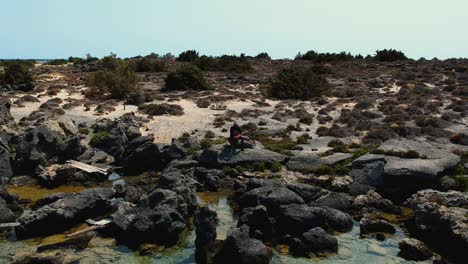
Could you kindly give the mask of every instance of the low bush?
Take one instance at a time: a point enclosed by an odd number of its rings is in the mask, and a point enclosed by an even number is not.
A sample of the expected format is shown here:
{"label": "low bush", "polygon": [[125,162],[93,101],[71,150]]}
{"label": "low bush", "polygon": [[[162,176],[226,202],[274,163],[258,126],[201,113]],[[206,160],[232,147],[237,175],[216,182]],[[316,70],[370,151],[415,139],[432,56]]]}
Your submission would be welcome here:
{"label": "low bush", "polygon": [[109,133],[104,131],[105,132],[99,132],[94,134],[90,141],[90,145],[93,146],[99,146],[103,139],[104,139],[110,135]]}
{"label": "low bush", "polygon": [[139,111],[146,114],[151,116],[172,115],[180,116],[185,114],[184,113],[183,108],[179,105],[163,103],[161,104],[150,104],[140,105],[138,108]]}
{"label": "low bush", "polygon": [[114,99],[124,99],[129,94],[137,92],[140,88],[139,83],[140,79],[135,72],[133,66],[128,62],[120,59],[115,56],[115,53],[102,59],[102,69],[98,71],[88,74],[86,81],[86,85],[90,87],[86,92],[86,96],[98,98],[105,96],[109,96]]}
{"label": "low bush", "polygon": [[157,60],[153,60],[146,57],[140,59],[135,62],[135,71],[138,72],[162,72],[165,70],[166,66],[164,61]]}
{"label": "low bush", "polygon": [[249,62],[243,53],[239,56],[231,55],[224,55],[220,57],[214,57],[202,56],[193,62],[194,65],[198,67],[204,71],[216,71],[227,72],[242,73],[250,71],[253,69]]}
{"label": "low bush", "polygon": [[211,90],[212,86],[208,84],[204,76],[202,71],[197,67],[192,65],[186,65],[182,66],[174,72],[169,73],[165,80],[165,84],[164,91],[185,90]]}
{"label": "low bush", "polygon": [[18,85],[19,84],[28,84],[33,82],[33,77],[29,69],[35,64],[29,61],[25,61],[16,60],[12,61],[4,61],[0,64],[4,67],[3,72],[0,72],[0,84]]}
{"label": "low bush", "polygon": [[263,52],[259,53],[259,54],[255,56],[255,58],[260,59],[266,59],[270,60],[271,58],[268,53],[264,52]]}
{"label": "low bush", "polygon": [[56,60],[52,60],[46,63],[48,65],[54,65],[54,66],[67,64],[69,61],[65,59],[54,59]]}
{"label": "low bush", "polygon": [[277,172],[281,171],[282,167],[282,164],[278,162],[275,162],[271,164],[270,169],[273,172]]}
{"label": "low bush", "polygon": [[385,49],[383,50],[377,50],[376,53],[373,58],[374,60],[382,62],[389,62],[406,60],[408,59],[404,53],[400,51],[398,51],[394,49]]}
{"label": "low bush", "polygon": [[347,52],[333,53],[318,53],[312,50],[310,51],[309,51],[304,54],[298,54],[295,59],[298,60],[309,60],[313,62],[320,63],[327,62],[346,61],[350,61],[356,59],[362,59],[361,55],[354,56],[350,54],[352,53]]}
{"label": "low bush", "polygon": [[179,54],[179,55],[176,59],[177,61],[184,62],[192,62],[199,58],[199,53],[195,50],[188,50]]}
{"label": "low bush", "polygon": [[296,99],[307,100],[315,97],[319,97],[328,90],[330,86],[321,68],[312,67],[308,68],[298,67],[293,68],[282,69],[270,82],[270,85],[268,91],[269,96],[279,99]]}
{"label": "low bush", "polygon": [[349,151],[348,147],[340,140],[336,139],[334,139],[328,143],[328,147],[329,147],[333,148],[334,152],[348,153]]}

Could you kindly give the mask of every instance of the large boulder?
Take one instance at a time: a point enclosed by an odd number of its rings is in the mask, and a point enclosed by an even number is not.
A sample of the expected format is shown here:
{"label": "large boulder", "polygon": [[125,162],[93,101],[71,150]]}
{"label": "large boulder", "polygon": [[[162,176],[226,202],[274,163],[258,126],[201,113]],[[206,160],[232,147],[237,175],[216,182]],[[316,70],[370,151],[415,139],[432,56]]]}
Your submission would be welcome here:
{"label": "large boulder", "polygon": [[150,136],[144,136],[135,139],[129,142],[125,149],[120,161],[120,166],[124,168],[126,175],[137,175],[145,171],[162,167],[161,160],[161,155],[160,150],[157,144],[153,143],[154,137]]}
{"label": "large boulder", "polygon": [[13,176],[13,170],[11,162],[11,156],[10,152],[6,149],[0,146],[0,184],[5,183]]}
{"label": "large boulder", "polygon": [[296,236],[308,231],[309,230],[316,227],[321,227],[328,230],[345,231],[349,231],[352,227],[353,223],[350,215],[334,209],[326,207],[320,207],[301,204],[292,204],[290,205],[282,206],[280,214],[276,218],[277,222],[276,229],[281,233]]}
{"label": "large boulder", "polygon": [[125,148],[129,142],[141,136],[139,129],[143,122],[133,114],[135,113],[127,113],[118,118],[113,120],[105,119],[99,120],[93,127],[95,133],[99,133],[97,137],[93,140],[91,142],[93,146],[98,148],[113,156],[118,161],[120,161],[125,152]]}
{"label": "large boulder", "polygon": [[254,207],[259,205],[263,205],[272,213],[276,213],[282,205],[297,204],[301,204],[305,201],[298,195],[294,192],[283,186],[278,186],[270,185],[253,189],[247,192],[241,196],[238,202],[241,208],[250,207]]}
{"label": "large boulder", "polygon": [[245,225],[249,227],[250,232],[250,236],[260,240],[265,241],[271,239],[274,231],[274,219],[269,217],[267,209],[265,206],[259,205],[260,206],[246,208],[241,211],[238,223],[238,227]]}
{"label": "large boulder", "polygon": [[208,252],[212,247],[215,241],[217,236],[216,227],[219,221],[216,212],[212,210],[207,206],[203,206],[194,217],[194,221],[196,236],[195,244],[196,248],[195,256],[198,263],[208,263]]}
{"label": "large boulder", "polygon": [[359,210],[363,210],[363,209],[367,210],[371,209],[372,210],[378,210],[386,213],[397,214],[401,213],[401,208],[388,199],[384,199],[381,195],[376,192],[372,190],[367,192],[367,194],[363,195],[358,195],[354,200],[352,205],[354,209]]}
{"label": "large boulder", "polygon": [[131,245],[138,244],[144,242],[155,242],[167,245],[173,245],[178,241],[180,233],[187,227],[186,222],[183,215],[175,208],[184,206],[178,203],[184,199],[173,192],[171,194],[167,193],[165,198],[158,201],[150,202],[143,197],[136,206],[127,202],[121,202],[118,206],[117,211],[110,216],[113,220],[113,234],[122,241]]}
{"label": "large boulder", "polygon": [[302,171],[313,170],[325,165],[332,166],[336,165],[352,157],[352,154],[346,153],[335,153],[331,155],[323,157],[319,156],[320,155],[307,153],[305,154],[301,154],[294,156],[288,161],[286,165],[289,170],[298,171]]}
{"label": "large boulder", "polygon": [[56,131],[51,129],[45,125],[39,125],[41,126],[31,128],[19,139],[16,150],[15,167],[18,172],[30,173],[34,171],[38,165],[45,165],[63,162],[69,159],[76,157],[82,153],[83,149],[80,144],[80,140],[78,136],[67,137]]}
{"label": "large boulder", "polygon": [[7,207],[7,205],[6,201],[2,198],[0,196],[0,223],[3,223],[14,222],[16,218],[15,214]]}
{"label": "large boulder", "polygon": [[387,221],[379,219],[372,219],[364,217],[360,220],[360,232],[361,236],[373,233],[382,233],[395,234],[396,230],[394,226],[387,222]]}
{"label": "large boulder", "polygon": [[203,150],[197,157],[200,164],[211,167],[233,166],[259,163],[263,163],[267,165],[271,165],[273,163],[283,163],[287,158],[287,156],[271,151],[264,149],[254,148],[256,149],[244,149],[243,151],[233,148],[229,146],[221,145],[216,145],[208,149]]}
{"label": "large boulder", "polygon": [[355,168],[350,171],[349,174],[353,179],[355,183],[366,185],[374,187],[382,187],[384,184],[384,169],[385,163],[381,161],[378,161],[364,165],[362,168]]}
{"label": "large boulder", "polygon": [[161,189],[165,189],[173,191],[182,197],[187,205],[187,210],[188,214],[193,214],[197,206],[197,197],[196,190],[200,188],[199,183],[189,176],[185,174],[180,170],[173,168],[168,168],[162,172],[156,187]]}
{"label": "large boulder", "polygon": [[34,236],[47,235],[61,232],[89,218],[93,218],[99,216],[106,215],[111,208],[108,202],[114,195],[114,191],[110,188],[92,188],[70,196],[65,197],[45,206],[41,207],[35,211],[28,211],[17,220],[21,225],[16,230],[18,238],[26,238]]}
{"label": "large boulder", "polygon": [[298,238],[294,239],[291,247],[291,251],[293,255],[298,256],[302,256],[307,257],[311,253],[315,254],[328,253],[338,253],[338,242],[336,238],[331,235],[327,233],[321,227],[317,227],[311,229],[303,234]]}
{"label": "large boulder", "polygon": [[433,254],[430,249],[428,249],[426,245],[422,242],[416,239],[410,238],[406,238],[399,242],[399,246],[400,252],[399,250],[398,256],[399,256],[407,260],[420,261],[422,261],[430,259],[433,255]]}
{"label": "large boulder", "polygon": [[12,123],[13,123],[14,120],[10,112],[11,104],[10,100],[2,99],[0,101],[0,126],[3,125],[8,125]]}
{"label": "large boulder", "polygon": [[241,227],[234,229],[227,237],[222,247],[214,259],[213,263],[240,264],[265,264],[270,263],[273,254],[272,250],[267,247],[260,240],[249,238],[249,229],[246,225]]}
{"label": "large boulder", "polygon": [[386,157],[387,163],[384,168],[385,180],[386,183],[407,183],[434,182],[455,169],[460,160],[458,156],[452,153],[447,153],[446,158],[432,159],[407,159],[395,157]]}
{"label": "large boulder", "polygon": [[456,261],[463,262],[466,256],[465,252],[468,247],[468,222],[467,218],[468,212],[468,194],[456,191],[442,192],[428,189],[420,191],[409,198],[404,204],[413,209],[415,214],[413,232],[423,241],[436,248],[444,254],[450,259]]}

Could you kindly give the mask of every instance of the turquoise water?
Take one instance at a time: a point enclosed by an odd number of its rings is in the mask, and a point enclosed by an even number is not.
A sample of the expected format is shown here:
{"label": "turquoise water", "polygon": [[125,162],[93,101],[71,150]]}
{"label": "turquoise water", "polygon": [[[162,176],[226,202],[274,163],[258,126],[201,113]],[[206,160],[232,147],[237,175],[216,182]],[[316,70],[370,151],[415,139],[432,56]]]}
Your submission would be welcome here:
{"label": "turquoise water", "polygon": [[[397,229],[397,233],[393,236],[381,242],[374,239],[359,239],[359,223],[355,222],[352,231],[337,236],[339,243],[339,253],[322,259],[316,259],[294,258],[290,256],[282,255],[275,253],[272,263],[276,264],[289,263],[297,264],[316,263],[414,263],[397,257],[398,249],[398,242],[406,236],[401,229]],[[126,247],[127,246],[114,246],[115,241],[112,239],[106,239],[97,237],[90,241],[90,247],[80,252],[70,253],[74,259],[78,259],[82,263],[117,263],[121,264],[136,263],[146,264],[161,263],[178,263],[182,264],[195,263],[194,253],[195,251],[195,230],[188,230],[187,234],[177,246],[146,256],[142,256]],[[218,213],[219,223],[217,229],[218,239],[224,239],[231,228],[236,226],[236,218],[225,194],[218,196],[210,194],[211,198],[206,202],[199,198],[200,204],[207,204]],[[35,250],[36,244],[26,241],[8,241],[4,240],[0,242],[0,263],[8,263],[13,260],[13,257]]]}

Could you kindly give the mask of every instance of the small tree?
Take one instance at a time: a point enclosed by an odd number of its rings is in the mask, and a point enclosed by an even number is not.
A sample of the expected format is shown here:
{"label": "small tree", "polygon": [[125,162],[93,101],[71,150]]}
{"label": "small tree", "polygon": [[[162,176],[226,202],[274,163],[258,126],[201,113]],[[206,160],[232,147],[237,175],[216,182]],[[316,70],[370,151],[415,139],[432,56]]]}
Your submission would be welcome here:
{"label": "small tree", "polygon": [[159,61],[155,59],[150,59],[146,57],[140,59],[135,62],[135,68],[136,72],[161,72],[165,70],[165,65],[164,61]]}
{"label": "small tree", "polygon": [[390,50],[385,49],[383,50],[377,50],[375,56],[374,55],[374,60],[384,62],[402,61],[408,59],[404,53],[400,51],[398,51],[394,49],[388,49]]}
{"label": "small tree", "polygon": [[115,99],[124,99],[127,94],[135,92],[139,90],[139,79],[132,66],[129,62],[120,59],[115,56],[115,54],[111,54],[110,56],[103,58],[101,62],[104,69],[91,73],[87,76],[86,83],[90,87],[86,94],[89,97],[99,97],[107,95]]}
{"label": "small tree", "polygon": [[198,67],[191,65],[184,65],[178,69],[174,72],[169,73],[165,80],[165,85],[164,90],[168,91],[177,90],[209,90],[213,88],[208,84],[205,78],[202,71]]}
{"label": "small tree", "polygon": [[30,74],[30,69],[33,65],[29,62],[17,61],[9,61],[1,63],[5,66],[2,74],[0,74],[0,83],[8,84],[13,85],[24,84],[28,84],[33,82],[33,77],[31,73]]}
{"label": "small tree", "polygon": [[282,70],[271,80],[268,92],[269,95],[275,98],[282,99],[300,99],[305,100],[320,96],[329,89],[329,85],[325,76],[326,70],[316,66],[315,67],[305,68],[302,67],[288,68]]}
{"label": "small tree", "polygon": [[185,62],[190,62],[194,61],[199,58],[199,53],[195,50],[188,50],[179,54],[179,55],[176,60],[178,61]]}
{"label": "small tree", "polygon": [[256,57],[255,55],[255,58],[260,59],[266,59],[270,60],[271,58],[268,53],[264,52],[259,53]]}

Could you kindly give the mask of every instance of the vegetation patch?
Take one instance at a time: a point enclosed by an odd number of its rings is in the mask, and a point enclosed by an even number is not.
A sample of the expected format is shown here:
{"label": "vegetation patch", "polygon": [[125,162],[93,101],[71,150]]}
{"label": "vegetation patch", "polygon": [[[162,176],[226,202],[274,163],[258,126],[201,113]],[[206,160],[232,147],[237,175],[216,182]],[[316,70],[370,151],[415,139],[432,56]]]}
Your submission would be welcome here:
{"label": "vegetation patch", "polygon": [[403,151],[397,151],[391,150],[385,151],[380,149],[376,149],[371,152],[373,154],[378,154],[390,156],[393,156],[407,159],[428,158],[424,156],[420,156],[419,153],[413,150]]}
{"label": "vegetation patch", "polygon": [[90,141],[90,145],[95,146],[99,146],[100,144],[105,138],[110,136],[110,134],[108,132],[104,131],[102,132],[98,132],[94,134]]}
{"label": "vegetation patch", "polygon": [[135,72],[134,67],[127,61],[117,58],[115,54],[111,54],[110,56],[103,58],[101,62],[103,69],[89,74],[86,79],[86,85],[90,87],[86,93],[86,96],[94,98],[99,98],[108,95],[112,98],[117,99],[124,99],[129,94],[137,92],[140,88],[139,83],[140,79]]}
{"label": "vegetation patch", "polygon": [[182,66],[174,72],[169,73],[165,80],[165,84],[164,91],[185,90],[211,90],[212,86],[209,85],[204,76],[202,71],[198,67],[191,65]]}
{"label": "vegetation patch", "polygon": [[270,85],[267,92],[269,96],[279,99],[296,99],[305,100],[320,96],[326,92],[330,87],[330,86],[323,72],[323,67],[311,67],[307,68],[301,67],[292,67],[281,70],[270,82]]}
{"label": "vegetation patch", "polygon": [[138,110],[146,114],[151,116],[172,115],[180,116],[185,114],[184,113],[183,108],[179,105],[163,103],[161,104],[153,104],[139,105]]}
{"label": "vegetation patch", "polygon": [[215,71],[226,72],[243,73],[248,72],[254,70],[247,59],[243,53],[239,56],[231,55],[225,55],[218,57],[202,56],[194,61],[193,64],[199,68],[204,71]]}

